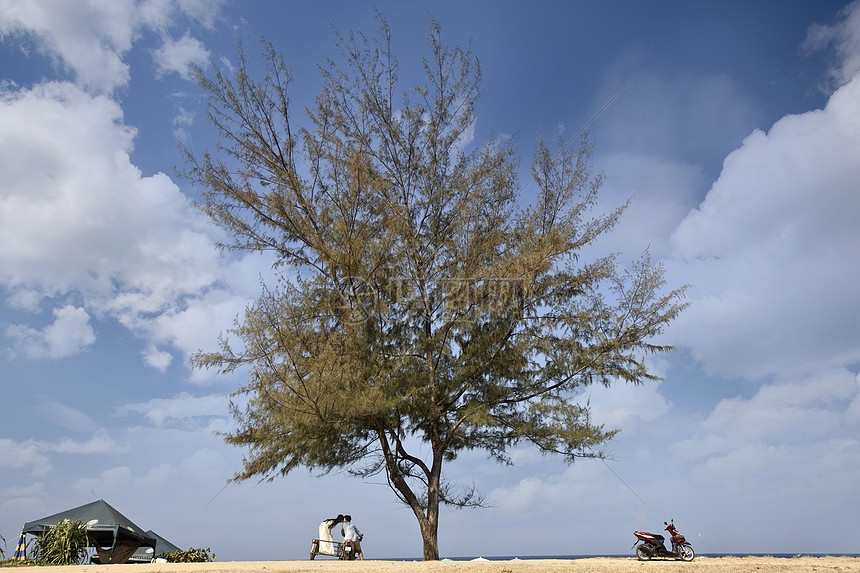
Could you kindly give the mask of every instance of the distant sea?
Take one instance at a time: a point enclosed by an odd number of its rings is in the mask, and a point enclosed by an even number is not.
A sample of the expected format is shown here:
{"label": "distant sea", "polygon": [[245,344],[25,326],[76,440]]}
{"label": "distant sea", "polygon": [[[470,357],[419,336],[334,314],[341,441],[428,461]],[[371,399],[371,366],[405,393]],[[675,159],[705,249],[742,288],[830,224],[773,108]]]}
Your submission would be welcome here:
{"label": "distant sea", "polygon": [[[517,559],[522,560],[552,559],[570,560],[603,557],[619,558],[636,557],[632,552],[625,554],[597,554],[575,555],[501,556],[476,556],[442,557],[441,560],[460,561],[470,561],[481,558],[491,561],[509,561]],[[860,557],[859,553],[840,553],[835,553],[719,553],[711,553],[697,554],[696,557],[708,557],[712,558],[725,557],[759,557],[792,558],[804,556],[811,557],[839,556]],[[410,558],[398,557],[396,558],[380,558],[380,560],[403,561],[421,561],[421,557]]]}

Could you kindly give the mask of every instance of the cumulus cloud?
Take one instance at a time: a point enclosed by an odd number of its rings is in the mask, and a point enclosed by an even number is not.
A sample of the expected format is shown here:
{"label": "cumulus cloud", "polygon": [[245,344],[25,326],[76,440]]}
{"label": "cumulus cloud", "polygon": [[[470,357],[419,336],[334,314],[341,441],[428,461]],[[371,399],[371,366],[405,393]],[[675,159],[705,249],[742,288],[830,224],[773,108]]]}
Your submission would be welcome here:
{"label": "cumulus cloud", "polygon": [[135,482],[132,471],[128,466],[119,466],[105,470],[96,478],[82,478],[76,481],[73,485],[74,488],[82,491],[93,492],[97,495],[102,496],[108,493],[127,488]]}
{"label": "cumulus cloud", "polygon": [[25,486],[14,486],[6,488],[2,491],[2,495],[10,497],[29,497],[38,496],[44,494],[46,490],[46,484],[43,482],[34,482]]}
{"label": "cumulus cloud", "polygon": [[601,154],[597,161],[597,167],[609,174],[600,194],[596,212],[611,212],[632,198],[629,207],[616,226],[608,233],[599,238],[593,247],[601,252],[616,252],[635,255],[647,248],[657,260],[671,255],[670,234],[687,215],[690,205],[701,192],[707,189],[707,181],[701,167],[693,164],[681,164],[652,155],[621,152]]}
{"label": "cumulus cloud", "polygon": [[171,481],[176,475],[176,469],[172,464],[162,463],[157,466],[150,468],[143,477],[136,481],[136,486],[145,489],[157,489],[169,485]]}
{"label": "cumulus cloud", "polygon": [[[221,8],[224,4],[226,0],[179,0],[175,3],[179,11],[188,17],[198,22],[205,27],[212,29],[219,16]],[[157,2],[161,0],[153,0]]]}
{"label": "cumulus cloud", "polygon": [[710,372],[756,378],[851,364],[860,360],[860,335],[855,327],[860,319],[860,291],[850,276],[860,251],[860,229],[855,222],[860,205],[857,183],[860,176],[860,78],[835,91],[825,109],[782,118],[768,132],[756,131],[725,160],[723,171],[700,206],[688,215],[672,236],[675,254],[688,265],[676,267],[680,274],[693,279],[699,299],[678,321],[676,334],[681,334]]}
{"label": "cumulus cloud", "polygon": [[[702,481],[722,483],[736,490],[759,490],[762,483],[781,484],[784,494],[817,497],[831,487],[855,489],[860,480],[860,466],[856,461],[860,452],[860,441],[856,437],[860,421],[854,408],[860,399],[860,376],[843,369],[805,379],[764,385],[750,398],[735,397],[722,400],[703,423],[696,434],[674,443],[670,450],[681,459],[694,463],[694,472]],[[782,480],[783,475],[797,476],[794,480]],[[798,484],[804,484],[804,490],[798,489]],[[813,456],[815,464],[808,463]]]}
{"label": "cumulus cloud", "polygon": [[[91,297],[111,295],[117,284],[125,286],[136,299],[153,311],[165,301],[155,293],[175,286],[163,265],[184,265],[190,253],[204,244],[209,251],[208,237],[187,227],[188,201],[170,179],[160,173],[147,178],[128,160],[135,131],[122,123],[122,111],[114,101],[101,96],[92,97],[69,83],[53,83],[4,94],[0,110],[0,163],[5,174],[0,204],[0,240],[11,247],[0,252],[0,281],[10,287],[37,285],[48,296],[79,289]],[[193,280],[189,288],[198,288],[201,279],[189,277],[179,281]],[[142,300],[155,295],[147,304]]]}
{"label": "cumulus cloud", "polygon": [[619,483],[613,480],[611,474],[600,462],[594,460],[587,463],[580,463],[569,467],[560,473],[546,473],[525,477],[513,484],[496,488],[490,492],[489,497],[501,513],[507,517],[515,516],[519,519],[542,515],[563,514],[569,511],[583,511],[602,506],[607,509]]}
{"label": "cumulus cloud", "polygon": [[843,369],[792,382],[766,384],[759,389],[754,396],[748,399],[737,397],[723,399],[701,425],[703,433],[698,437],[678,442],[675,447],[678,452],[688,457],[733,450],[751,442],[803,444],[811,440],[827,439],[849,433],[860,421],[852,411],[851,406],[860,396],[860,377]]}
{"label": "cumulus cloud", "polygon": [[157,490],[169,485],[180,476],[184,482],[190,479],[196,482],[211,481],[212,476],[228,475],[230,471],[229,465],[222,455],[208,448],[203,448],[194,452],[183,460],[179,466],[162,462],[145,470],[142,474],[125,465],[106,469],[96,477],[81,478],[72,485],[75,489],[88,492],[95,492],[99,495],[127,491],[129,487],[145,490]]}
{"label": "cumulus cloud", "polygon": [[[632,432],[641,424],[653,421],[668,413],[673,405],[661,394],[659,385],[650,383],[640,386],[617,383],[608,388],[600,386],[596,386],[587,393],[591,407],[592,419],[594,423],[606,425],[607,429],[621,428],[626,432]],[[652,370],[656,374],[660,373],[656,370]]]}
{"label": "cumulus cloud", "polygon": [[145,351],[142,352],[146,364],[164,373],[173,360],[172,355],[166,351],[160,351],[154,344],[150,344]]}
{"label": "cumulus cloud", "polygon": [[[204,320],[227,317],[215,332],[226,327],[248,298],[237,294],[228,282],[247,281],[244,277],[228,278],[231,265],[244,265],[239,271],[252,271],[262,257],[248,257],[249,263],[224,261],[212,247],[214,230],[169,177],[160,173],[146,177],[129,161],[135,131],[123,123],[121,110],[116,102],[103,96],[93,96],[68,83],[48,83],[27,90],[5,91],[0,102],[0,169],[5,174],[0,188],[0,283],[10,293],[6,302],[25,310],[37,310],[42,301],[74,293],[84,305],[56,308],[54,324],[41,330],[23,324],[6,328],[15,351],[33,358],[69,356],[93,343],[95,334],[88,315],[110,315],[140,336],[154,336],[152,343],[175,342],[188,338],[188,332],[199,331],[188,344],[200,343],[199,326],[187,323],[194,316]],[[152,347],[144,353],[147,364],[162,370],[169,364],[169,355]],[[209,304],[233,306],[215,313],[199,306]],[[166,312],[171,318],[159,327],[156,319]],[[203,346],[180,346],[186,354]]]}
{"label": "cumulus cloud", "polygon": [[99,429],[88,439],[80,441],[69,438],[63,438],[57,441],[26,440],[20,443],[10,439],[0,439],[0,467],[4,467],[16,469],[29,469],[33,477],[44,477],[54,468],[48,454],[93,455],[122,453],[128,450],[128,446],[117,442],[111,438],[107,430]]}
{"label": "cumulus cloud", "polygon": [[41,453],[41,449],[35,441],[29,440],[22,442],[17,442],[10,439],[0,438],[0,467],[16,469],[29,469],[32,477],[42,477],[48,474],[52,468],[48,457]]}
{"label": "cumulus cloud", "polygon": [[860,2],[854,1],[843,9],[840,20],[832,25],[813,24],[809,27],[807,37],[802,47],[806,51],[812,52],[832,46],[837,54],[839,64],[836,69],[832,70],[832,75],[837,85],[847,82],[860,71]]}
{"label": "cumulus cloud", "polygon": [[209,59],[210,53],[199,40],[193,37],[188,32],[177,40],[167,39],[162,46],[155,52],[154,57],[159,73],[164,74],[172,72],[178,73],[182,77],[190,80],[192,76],[190,64],[195,63],[203,66]]}
{"label": "cumulus cloud", "polygon": [[129,446],[125,444],[119,444],[111,438],[107,430],[103,429],[99,429],[90,439],[83,441],[79,441],[65,438],[56,443],[48,443],[43,445],[44,450],[66,454],[83,454],[87,455],[98,454],[114,454],[128,451]]}
{"label": "cumulus cloud", "polygon": [[[180,15],[211,28],[218,16],[224,0],[143,0],[113,0],[109,2],[93,2],[86,0],[68,0],[61,2],[46,0],[3,0],[0,4],[0,35],[32,40],[38,51],[56,60],[57,64],[73,73],[77,83],[83,88],[100,93],[107,93],[128,83],[130,76],[128,64],[122,60],[141,30],[150,29],[164,35]],[[182,50],[200,53],[203,45],[183,39],[170,50],[175,59]]]}
{"label": "cumulus cloud", "polygon": [[57,359],[73,355],[85,349],[95,341],[95,334],[90,323],[90,317],[86,310],[69,305],[53,310],[54,322],[41,330],[36,330],[25,325],[12,325],[7,327],[6,334],[12,343],[13,355],[19,352],[29,358],[34,359],[46,358]]}
{"label": "cumulus cloud", "polygon": [[122,61],[122,55],[131,48],[134,31],[134,3],[129,0],[97,3],[84,0],[73,0],[59,3],[42,0],[5,0],[0,11],[0,35],[18,34],[32,38],[40,52],[57,59],[59,64],[71,70],[80,84],[89,89],[108,92],[118,86],[126,84],[130,77],[128,65]]}

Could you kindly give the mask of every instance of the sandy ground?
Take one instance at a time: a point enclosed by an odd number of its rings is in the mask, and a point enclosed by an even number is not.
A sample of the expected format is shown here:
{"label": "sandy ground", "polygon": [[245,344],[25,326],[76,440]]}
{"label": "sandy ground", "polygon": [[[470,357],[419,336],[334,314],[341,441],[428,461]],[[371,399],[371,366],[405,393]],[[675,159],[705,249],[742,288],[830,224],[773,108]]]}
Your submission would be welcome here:
{"label": "sandy ground", "polygon": [[698,557],[692,562],[657,560],[641,562],[634,558],[597,558],[558,560],[485,561],[481,562],[459,561],[415,562],[370,560],[349,562],[319,557],[315,561],[220,562],[197,564],[162,564],[86,565],[63,567],[29,567],[10,571],[50,573],[287,573],[525,573],[754,573],[781,572],[830,573],[860,573],[860,557],[807,557],[789,558],[757,557],[724,557],[716,558]]}

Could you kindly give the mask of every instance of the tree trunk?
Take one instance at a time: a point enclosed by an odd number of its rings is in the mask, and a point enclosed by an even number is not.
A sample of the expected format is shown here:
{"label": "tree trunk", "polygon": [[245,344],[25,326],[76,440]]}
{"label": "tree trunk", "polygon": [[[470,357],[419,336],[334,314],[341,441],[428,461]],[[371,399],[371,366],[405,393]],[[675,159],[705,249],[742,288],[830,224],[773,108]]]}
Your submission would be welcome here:
{"label": "tree trunk", "polygon": [[432,522],[432,524],[429,520],[421,523],[421,529],[423,544],[423,561],[435,561],[439,560],[438,539],[438,521]]}
{"label": "tree trunk", "polygon": [[438,543],[439,487],[441,475],[441,458],[434,460],[434,464],[428,475],[428,490],[427,494],[428,506],[425,511],[419,499],[410,488],[399,469],[384,429],[379,426],[377,434],[386,463],[386,470],[393,488],[401,495],[401,499],[407,503],[412,510],[418,521],[421,532],[423,544],[423,559],[427,561],[439,559]]}
{"label": "tree trunk", "polygon": [[442,461],[441,448],[436,447],[433,462],[428,478],[426,520],[422,525],[422,533],[424,548],[423,560],[439,560],[438,539],[438,534],[440,499],[440,488],[442,469]]}

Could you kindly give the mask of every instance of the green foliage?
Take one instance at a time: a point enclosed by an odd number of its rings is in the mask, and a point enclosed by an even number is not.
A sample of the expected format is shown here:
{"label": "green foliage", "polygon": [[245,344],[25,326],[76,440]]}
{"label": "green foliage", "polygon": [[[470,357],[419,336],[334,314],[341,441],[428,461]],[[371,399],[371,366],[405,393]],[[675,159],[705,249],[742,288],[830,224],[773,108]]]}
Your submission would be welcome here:
{"label": "green foliage", "polygon": [[13,558],[9,559],[2,559],[6,554],[3,547],[7,545],[5,538],[0,534],[0,541],[2,541],[3,546],[0,547],[0,567],[9,567],[30,566],[37,565],[33,560],[28,558],[21,560]]}
{"label": "green foliage", "polygon": [[170,553],[164,554],[164,558],[171,563],[191,563],[212,562],[216,560],[216,555],[214,554],[210,555],[211,548],[202,549],[198,548],[190,548],[186,551],[180,550]]}
{"label": "green foliage", "polygon": [[0,568],[5,567],[23,567],[34,566],[39,565],[35,561],[29,558],[23,560],[19,560],[12,558],[14,559],[9,559],[0,561]]}
{"label": "green foliage", "polygon": [[224,439],[250,451],[235,479],[274,478],[302,465],[323,473],[342,468],[362,478],[383,472],[396,497],[412,509],[423,535],[425,559],[438,559],[437,534],[440,503],[464,507],[484,504],[473,488],[462,490],[444,480],[443,466],[464,450],[481,449],[498,462],[509,463],[509,449],[524,442],[569,460],[602,455],[598,448],[618,431],[591,423],[588,405],[577,398],[589,384],[640,383],[657,378],[646,369],[645,355],[672,350],[651,341],[683,310],[683,288],[664,293],[663,269],[646,254],[626,271],[612,255],[582,262],[582,251],[615,225],[626,205],[605,214],[592,214],[604,176],[591,170],[592,145],[584,138],[577,147],[538,145],[526,187],[518,182],[515,142],[498,138],[472,144],[481,74],[479,63],[467,49],[442,45],[439,24],[430,22],[423,83],[400,92],[399,69],[387,23],[381,18],[377,40],[356,33],[337,37],[344,64],[331,62],[321,68],[323,86],[301,129],[294,128],[288,92],[291,76],[280,54],[270,45],[265,46],[263,80],[253,81],[240,45],[233,76],[196,70],[198,83],[209,95],[209,118],[221,136],[216,155],[187,153],[187,177],[200,189],[203,211],[235,237],[223,247],[272,253],[276,265],[290,269],[277,285],[268,285],[232,331],[234,343],[225,339],[219,352],[195,355],[194,366],[229,372],[248,367],[249,380],[234,393],[247,404],[231,408],[239,428]]}
{"label": "green foliage", "polygon": [[36,538],[33,550],[33,560],[42,565],[74,565],[82,563],[86,560],[88,554],[87,549],[90,544],[88,539],[86,527],[78,520],[64,520],[46,531]]}

